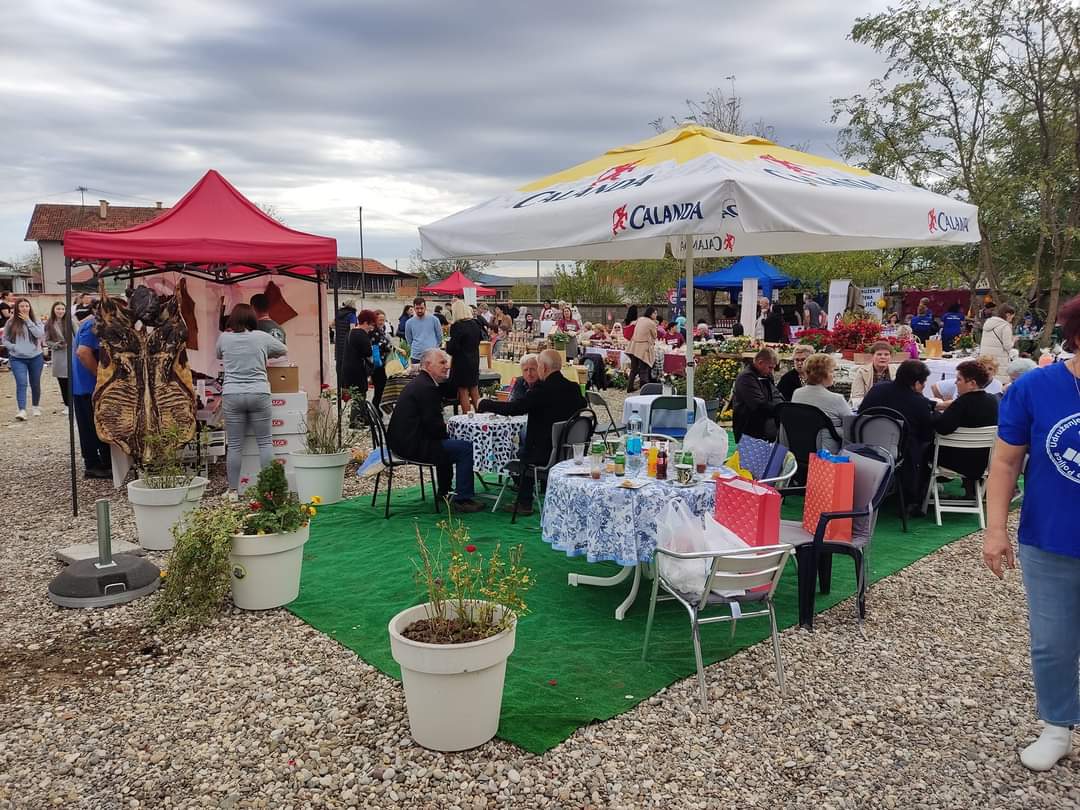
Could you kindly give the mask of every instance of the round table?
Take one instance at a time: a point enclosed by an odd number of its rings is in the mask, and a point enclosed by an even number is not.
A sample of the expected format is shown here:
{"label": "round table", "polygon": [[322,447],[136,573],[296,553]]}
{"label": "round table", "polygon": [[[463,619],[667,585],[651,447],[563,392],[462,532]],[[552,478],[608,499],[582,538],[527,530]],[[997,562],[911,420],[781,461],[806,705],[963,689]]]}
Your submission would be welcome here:
{"label": "round table", "polygon": [[711,478],[711,468],[695,486],[681,487],[671,482],[648,479],[650,483],[639,489],[627,489],[620,485],[626,478],[605,473],[598,482],[587,475],[567,475],[569,471],[589,469],[570,460],[556,465],[549,473],[541,520],[542,540],[571,557],[584,556],[590,562],[615,561],[624,567],[616,576],[606,577],[569,574],[569,585],[614,586],[634,576],[630,593],[614,614],[620,621],[636,596],[640,579],[640,564],[651,562],[655,551],[659,516],[665,504],[673,497],[683,499],[695,515],[713,514],[716,484]]}
{"label": "round table", "polygon": [[473,445],[473,458],[474,470],[493,473],[501,472],[506,463],[516,458],[523,428],[527,421],[527,416],[503,416],[489,413],[481,414],[470,413],[456,415],[447,420],[447,431],[450,438],[470,441]]}

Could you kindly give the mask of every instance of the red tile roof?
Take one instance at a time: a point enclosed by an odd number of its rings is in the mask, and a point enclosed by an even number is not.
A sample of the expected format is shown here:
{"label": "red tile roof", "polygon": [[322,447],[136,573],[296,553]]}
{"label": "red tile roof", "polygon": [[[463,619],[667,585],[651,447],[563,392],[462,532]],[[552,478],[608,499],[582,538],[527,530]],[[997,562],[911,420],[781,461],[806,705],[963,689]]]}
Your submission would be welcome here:
{"label": "red tile roof", "polygon": [[[376,260],[365,258],[363,262],[363,272],[366,274],[415,278],[414,274],[396,270]],[[361,273],[361,260],[356,257],[338,256],[338,270],[342,272]]]}
{"label": "red tile roof", "polygon": [[99,205],[36,204],[25,237],[25,241],[62,241],[65,231],[75,229],[99,232],[125,229],[152,220],[168,211],[169,208],[121,206],[108,205],[106,219],[99,217]]}

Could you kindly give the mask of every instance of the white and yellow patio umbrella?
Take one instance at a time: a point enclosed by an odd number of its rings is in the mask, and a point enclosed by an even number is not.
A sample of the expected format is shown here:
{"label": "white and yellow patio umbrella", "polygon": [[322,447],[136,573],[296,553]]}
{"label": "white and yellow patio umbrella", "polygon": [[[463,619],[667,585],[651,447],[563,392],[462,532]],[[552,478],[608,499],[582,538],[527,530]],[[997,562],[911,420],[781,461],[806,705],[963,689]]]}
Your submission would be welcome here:
{"label": "white and yellow patio umbrella", "polygon": [[[685,261],[687,300],[693,302],[692,259],[697,257],[849,251],[971,243],[979,240],[976,206],[827,159],[779,146],[765,139],[732,135],[697,125],[683,125],[634,144],[614,148],[597,157],[420,228],[422,252],[425,259],[468,258],[495,260],[662,259],[668,251]],[[688,410],[693,413],[693,337],[690,329],[686,345]]]}

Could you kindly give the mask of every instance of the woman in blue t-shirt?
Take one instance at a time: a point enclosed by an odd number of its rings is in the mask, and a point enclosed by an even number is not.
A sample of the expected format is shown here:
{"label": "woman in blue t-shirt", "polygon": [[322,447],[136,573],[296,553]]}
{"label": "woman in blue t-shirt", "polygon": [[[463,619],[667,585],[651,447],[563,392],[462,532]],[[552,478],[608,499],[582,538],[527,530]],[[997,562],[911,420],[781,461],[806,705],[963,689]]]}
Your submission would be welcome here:
{"label": "woman in blue t-shirt", "polygon": [[[1080,522],[1080,354],[1065,363],[1058,363],[1026,373],[1008,388],[1000,407],[998,439],[993,456],[987,490],[987,524],[983,548],[984,563],[1000,578],[1004,567],[1015,568],[1014,552],[1006,529],[1009,508],[1020,472],[1025,476],[1025,491],[1018,531],[1020,563],[1028,602],[1031,655],[1038,714],[1045,724],[1041,736],[1019,754],[1023,764],[1031,770],[1046,771],[1071,752],[1072,725],[1080,724],[1080,531],[1076,530]],[[1080,346],[1080,295],[1062,307],[1059,317],[1067,349],[1076,352]]]}

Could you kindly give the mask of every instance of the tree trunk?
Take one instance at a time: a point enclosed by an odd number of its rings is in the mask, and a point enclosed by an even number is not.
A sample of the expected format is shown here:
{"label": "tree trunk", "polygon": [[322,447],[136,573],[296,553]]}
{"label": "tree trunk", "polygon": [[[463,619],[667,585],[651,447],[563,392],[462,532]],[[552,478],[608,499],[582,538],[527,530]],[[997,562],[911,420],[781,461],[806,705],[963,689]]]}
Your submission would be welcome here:
{"label": "tree trunk", "polygon": [[717,321],[716,312],[716,290],[709,290],[709,298],[708,302],[710,325],[714,325]]}

